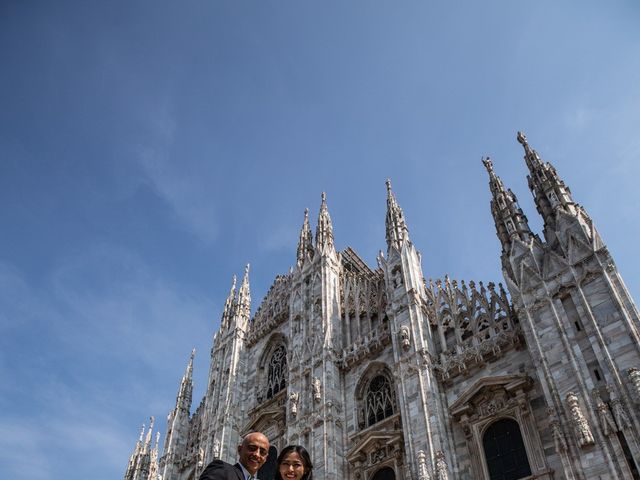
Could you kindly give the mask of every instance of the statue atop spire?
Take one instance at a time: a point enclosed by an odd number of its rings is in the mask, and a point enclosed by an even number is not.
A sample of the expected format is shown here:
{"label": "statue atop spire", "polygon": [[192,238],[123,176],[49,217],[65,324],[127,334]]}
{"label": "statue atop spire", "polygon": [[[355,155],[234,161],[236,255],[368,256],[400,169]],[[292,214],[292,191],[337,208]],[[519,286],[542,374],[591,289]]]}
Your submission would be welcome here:
{"label": "statue atop spire", "polygon": [[334,250],[334,241],[332,223],[328,210],[326,200],[326,193],[322,192],[320,209],[318,218],[318,222],[316,232],[316,248],[322,251],[328,250]]}
{"label": "statue atop spire", "polygon": [[304,214],[304,221],[301,229],[297,251],[297,266],[300,267],[304,264],[305,260],[312,258],[314,253],[313,244],[313,237],[308,217],[309,211],[306,207]]}
{"label": "statue atop spire", "polygon": [[238,313],[248,319],[250,315],[251,301],[249,279],[249,274],[250,264],[246,264],[244,273],[242,283],[238,292],[238,297],[237,301],[238,309]]}
{"label": "statue atop spire", "polygon": [[387,211],[385,225],[386,223],[386,237],[388,249],[394,248],[399,249],[405,241],[409,241],[408,230],[402,209],[398,204],[392,190],[390,178],[386,180],[387,193]]}

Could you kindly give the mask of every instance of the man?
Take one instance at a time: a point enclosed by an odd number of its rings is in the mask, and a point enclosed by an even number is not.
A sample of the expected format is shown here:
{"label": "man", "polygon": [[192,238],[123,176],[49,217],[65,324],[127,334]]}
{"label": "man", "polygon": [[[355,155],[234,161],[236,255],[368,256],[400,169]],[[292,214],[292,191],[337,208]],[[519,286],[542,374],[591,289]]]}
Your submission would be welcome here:
{"label": "man", "polygon": [[199,478],[199,480],[251,480],[255,479],[258,471],[267,460],[269,449],[269,442],[267,437],[258,431],[245,436],[242,442],[238,447],[238,453],[239,461],[234,466],[220,460],[215,460],[208,465]]}

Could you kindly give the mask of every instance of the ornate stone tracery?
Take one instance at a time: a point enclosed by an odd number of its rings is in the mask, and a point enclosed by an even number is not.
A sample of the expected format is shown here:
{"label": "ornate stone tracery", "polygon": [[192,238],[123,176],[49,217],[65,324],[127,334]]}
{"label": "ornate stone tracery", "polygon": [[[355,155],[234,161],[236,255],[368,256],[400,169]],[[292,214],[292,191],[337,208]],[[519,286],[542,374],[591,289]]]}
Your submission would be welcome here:
{"label": "ornate stone tracery", "polygon": [[282,346],[277,347],[271,355],[268,367],[266,391],[266,399],[270,399],[278,392],[286,387],[287,367],[286,350],[283,344]]}
{"label": "ornate stone tracery", "polygon": [[438,356],[433,366],[442,379],[446,379],[467,371],[472,367],[502,356],[508,349],[521,345],[521,332],[505,291],[500,283],[497,291],[494,283],[489,283],[486,289],[481,281],[478,287],[472,280],[467,286],[463,280],[459,287],[457,282],[445,277],[445,281],[438,280],[425,285],[426,302],[425,312],[436,339],[436,352]]}
{"label": "ornate stone tracery", "polygon": [[398,411],[394,380],[393,376],[385,364],[372,363],[362,376],[355,391],[358,424],[358,428],[362,430],[395,415]]}
{"label": "ornate stone tracery", "polygon": [[283,322],[289,319],[289,307],[291,291],[290,287],[292,275],[278,275],[274,282],[265,296],[254,316],[247,337],[247,345],[252,346],[257,343],[259,339],[265,336]]}
{"label": "ornate stone tracery", "polygon": [[368,427],[394,414],[394,403],[391,385],[389,379],[383,375],[378,375],[371,380],[368,386],[364,403],[365,415]]}

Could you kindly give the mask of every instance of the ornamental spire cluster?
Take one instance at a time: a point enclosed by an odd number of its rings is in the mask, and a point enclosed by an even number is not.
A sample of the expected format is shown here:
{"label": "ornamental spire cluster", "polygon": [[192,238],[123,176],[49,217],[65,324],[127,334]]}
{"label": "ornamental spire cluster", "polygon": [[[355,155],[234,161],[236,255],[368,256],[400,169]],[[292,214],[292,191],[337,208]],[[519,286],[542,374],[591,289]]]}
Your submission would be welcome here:
{"label": "ornamental spire cluster", "polygon": [[517,132],[517,141],[522,145],[525,153],[524,158],[530,173],[527,177],[530,190],[533,194],[537,210],[544,220],[545,238],[549,239],[547,233],[555,227],[556,211],[560,209],[574,215],[578,212],[578,207],[573,200],[569,189],[558,175],[555,168],[548,162],[543,162],[538,154],[529,144],[526,135],[522,132]]}
{"label": "ornamental spire cluster", "polygon": [[526,243],[533,237],[525,215],[519,206],[515,194],[509,189],[505,189],[502,180],[495,173],[493,169],[493,164],[490,158],[486,156],[482,161],[489,175],[489,183],[492,196],[491,205],[491,211],[494,219],[497,235],[500,240],[503,247],[503,252],[509,252],[513,239],[518,239]]}
{"label": "ornamental spire cluster", "polygon": [[176,401],[176,407],[189,413],[191,407],[193,388],[193,362],[195,354],[195,347],[191,353],[189,361],[181,381]]}
{"label": "ornamental spire cluster", "polygon": [[387,210],[385,223],[386,227],[386,238],[388,249],[395,248],[399,250],[405,241],[409,241],[408,229],[404,217],[403,211],[397,202],[391,187],[391,182],[388,178],[386,182],[387,192]]}
{"label": "ornamental spire cluster", "polygon": [[224,329],[228,328],[228,326],[236,310],[237,305],[236,294],[236,277],[234,273],[232,280],[232,285],[224,306],[221,324],[221,328]]}
{"label": "ornamental spire cluster", "polygon": [[309,221],[309,211],[307,207],[304,213],[304,221],[300,233],[297,251],[297,266],[300,267],[308,260],[312,258],[314,253],[313,242],[313,233],[312,233]]}
{"label": "ornamental spire cluster", "polygon": [[333,228],[326,201],[326,193],[323,191],[321,198],[321,202],[316,231],[316,248],[319,250],[324,252],[334,250],[334,243]]}
{"label": "ornamental spire cluster", "polygon": [[244,273],[242,283],[238,292],[238,297],[237,301],[238,307],[238,313],[246,319],[248,319],[250,315],[251,301],[250,289],[249,280],[249,271],[251,265],[247,264]]}
{"label": "ornamental spire cluster", "polygon": [[143,423],[138,440],[130,457],[124,479],[127,480],[158,480],[158,454],[159,432],[156,432],[154,445],[152,445],[154,422],[153,415],[150,419],[150,424],[145,438],[145,426]]}

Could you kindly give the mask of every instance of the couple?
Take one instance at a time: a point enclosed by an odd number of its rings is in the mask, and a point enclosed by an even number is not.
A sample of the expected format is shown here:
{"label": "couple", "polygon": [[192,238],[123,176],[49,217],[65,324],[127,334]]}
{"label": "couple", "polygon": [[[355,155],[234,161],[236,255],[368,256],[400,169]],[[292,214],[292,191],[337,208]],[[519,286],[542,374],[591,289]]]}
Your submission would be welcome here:
{"label": "couple", "polygon": [[[269,442],[267,437],[258,431],[245,436],[242,442],[238,447],[238,453],[239,461],[234,466],[220,460],[215,460],[209,464],[200,476],[199,480],[257,480],[257,473],[267,459],[269,450]],[[297,445],[289,445],[283,449],[277,459],[275,480],[312,480],[312,465],[309,454],[304,447]]]}

